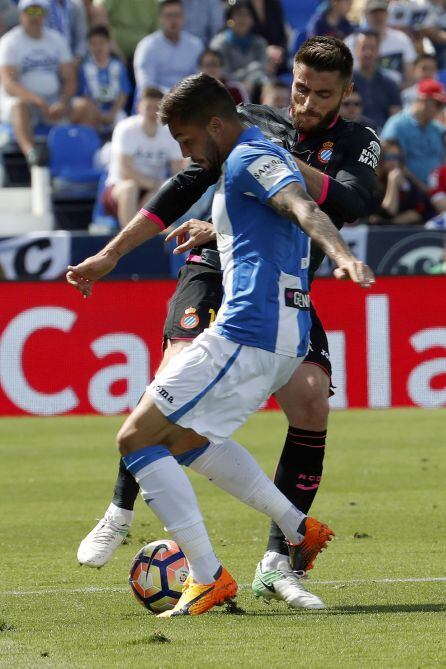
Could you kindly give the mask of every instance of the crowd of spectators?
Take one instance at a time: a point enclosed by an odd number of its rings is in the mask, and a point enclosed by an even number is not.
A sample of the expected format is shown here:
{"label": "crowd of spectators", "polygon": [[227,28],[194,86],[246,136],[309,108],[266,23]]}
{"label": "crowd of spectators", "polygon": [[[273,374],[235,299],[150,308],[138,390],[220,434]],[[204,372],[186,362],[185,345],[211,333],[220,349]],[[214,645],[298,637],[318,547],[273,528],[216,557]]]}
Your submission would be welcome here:
{"label": "crowd of spectators", "polygon": [[[111,166],[104,197],[108,206],[123,226],[143,194],[153,191],[178,164],[180,157],[168,142],[160,150],[156,145],[167,138],[151,118],[161,96],[183,77],[200,70],[216,76],[227,86],[237,103],[250,102],[288,106],[293,51],[306,38],[313,35],[334,35],[344,40],[354,54],[354,87],[342,102],[341,114],[346,118],[372,127],[383,141],[383,156],[378,172],[384,198],[381,210],[369,218],[370,225],[422,223],[436,214],[444,214],[446,194],[430,185],[445,166],[444,123],[446,68],[446,0],[322,0],[305,26],[291,26],[285,22],[284,0],[85,0],[0,0],[0,120],[13,126],[17,142],[30,165],[46,163],[46,146],[34,143],[34,130],[39,123],[48,126],[68,122],[90,125],[106,140],[112,140]],[[134,141],[126,141],[128,132],[144,145],[139,154]]]}

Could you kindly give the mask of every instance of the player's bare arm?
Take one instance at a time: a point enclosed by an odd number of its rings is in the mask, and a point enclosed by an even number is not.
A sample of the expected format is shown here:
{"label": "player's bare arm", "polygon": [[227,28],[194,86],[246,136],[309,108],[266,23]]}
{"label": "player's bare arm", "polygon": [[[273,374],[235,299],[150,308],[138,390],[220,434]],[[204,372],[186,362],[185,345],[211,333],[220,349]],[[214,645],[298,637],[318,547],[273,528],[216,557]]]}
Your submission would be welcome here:
{"label": "player's bare arm", "polygon": [[211,222],[194,219],[194,218],[187,221],[169,233],[166,237],[166,242],[176,238],[177,245],[173,252],[176,255],[183,253],[197,246],[201,246],[211,241],[215,241],[216,237],[216,232]]}
{"label": "player's bare arm", "polygon": [[293,157],[304,178],[308,193],[317,202],[321,197],[323,189],[324,179],[324,174],[315,168],[311,167],[307,163],[296,157]]}
{"label": "player's bare arm", "polygon": [[299,225],[332,261],[338,266],[334,273],[337,279],[348,278],[364,287],[369,287],[374,281],[373,273],[367,265],[354,256],[334,225],[309,196],[298,184],[293,182],[283,188],[268,201],[269,205],[282,216],[288,218]]}
{"label": "player's bare arm", "polygon": [[110,273],[114,268],[121,257],[140,245],[156,236],[160,231],[160,227],[139,212],[121,232],[102,249],[99,253],[86,259],[76,266],[69,266],[66,276],[68,282],[80,291],[84,297],[90,296],[94,282]]}

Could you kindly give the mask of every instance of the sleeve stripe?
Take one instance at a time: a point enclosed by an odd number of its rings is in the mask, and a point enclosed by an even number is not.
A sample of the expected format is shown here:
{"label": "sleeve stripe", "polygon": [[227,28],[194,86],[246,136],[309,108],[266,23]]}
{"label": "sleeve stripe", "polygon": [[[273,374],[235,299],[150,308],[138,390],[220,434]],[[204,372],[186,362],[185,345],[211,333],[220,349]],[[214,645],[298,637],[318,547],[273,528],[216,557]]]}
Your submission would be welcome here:
{"label": "sleeve stripe", "polygon": [[323,182],[321,195],[316,204],[320,206],[321,205],[325,202],[328,194],[329,182],[329,177],[327,174],[323,174]]}
{"label": "sleeve stripe", "polygon": [[155,214],[149,211],[144,208],[141,208],[139,212],[142,215],[157,225],[160,229],[162,231],[166,229],[166,226],[162,220]]}

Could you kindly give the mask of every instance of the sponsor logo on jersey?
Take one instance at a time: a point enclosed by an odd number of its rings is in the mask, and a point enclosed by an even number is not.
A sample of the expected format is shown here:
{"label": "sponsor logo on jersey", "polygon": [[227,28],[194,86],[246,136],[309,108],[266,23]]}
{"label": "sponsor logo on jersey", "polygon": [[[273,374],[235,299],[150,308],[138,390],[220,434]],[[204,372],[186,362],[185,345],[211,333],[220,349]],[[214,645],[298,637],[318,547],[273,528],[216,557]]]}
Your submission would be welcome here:
{"label": "sponsor logo on jersey", "polygon": [[285,288],[285,304],[286,306],[298,309],[305,311],[309,311],[311,302],[310,300],[310,296],[308,292],[297,289]]}
{"label": "sponsor logo on jersey", "polygon": [[188,307],[185,311],[180,321],[180,325],[182,328],[187,330],[196,328],[200,324],[200,319],[197,313],[196,314],[196,309],[192,307]]}
{"label": "sponsor logo on jersey", "polygon": [[379,143],[373,140],[372,140],[367,148],[362,149],[361,155],[359,157],[358,161],[367,165],[373,169],[376,169],[381,153]]}
{"label": "sponsor logo on jersey", "polygon": [[172,404],[174,399],[172,395],[170,395],[168,391],[160,386],[158,384],[155,388],[156,392],[157,392],[165,399],[170,403]]}
{"label": "sponsor logo on jersey", "polygon": [[266,191],[268,191],[283,179],[291,175],[295,170],[291,171],[289,165],[280,156],[264,155],[253,161],[247,168],[248,172],[255,178]]}
{"label": "sponsor logo on jersey", "polygon": [[334,142],[328,141],[323,144],[317,155],[319,162],[326,164],[329,162],[333,154],[333,150]]}

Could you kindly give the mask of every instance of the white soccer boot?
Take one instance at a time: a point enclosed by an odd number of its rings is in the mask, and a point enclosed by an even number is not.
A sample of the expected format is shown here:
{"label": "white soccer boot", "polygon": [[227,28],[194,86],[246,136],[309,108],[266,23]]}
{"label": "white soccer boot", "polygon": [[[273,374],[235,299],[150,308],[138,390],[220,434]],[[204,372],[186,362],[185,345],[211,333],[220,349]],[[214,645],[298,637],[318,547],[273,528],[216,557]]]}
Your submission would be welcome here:
{"label": "white soccer boot", "polygon": [[308,609],[321,609],[325,608],[323,601],[317,596],[308,591],[304,586],[302,582],[304,574],[292,571],[287,556],[281,555],[270,550],[258,564],[252,585],[252,589],[256,597],[262,597],[267,601],[274,599],[281,601],[285,601],[291,608],[297,609],[301,608]]}
{"label": "white soccer boot", "polygon": [[111,503],[106,511],[104,516],[87,536],[80,543],[77,554],[77,558],[80,564],[92,567],[99,568],[109,562],[118,547],[123,541],[127,535],[134,517],[134,512],[126,509],[122,509]]}

